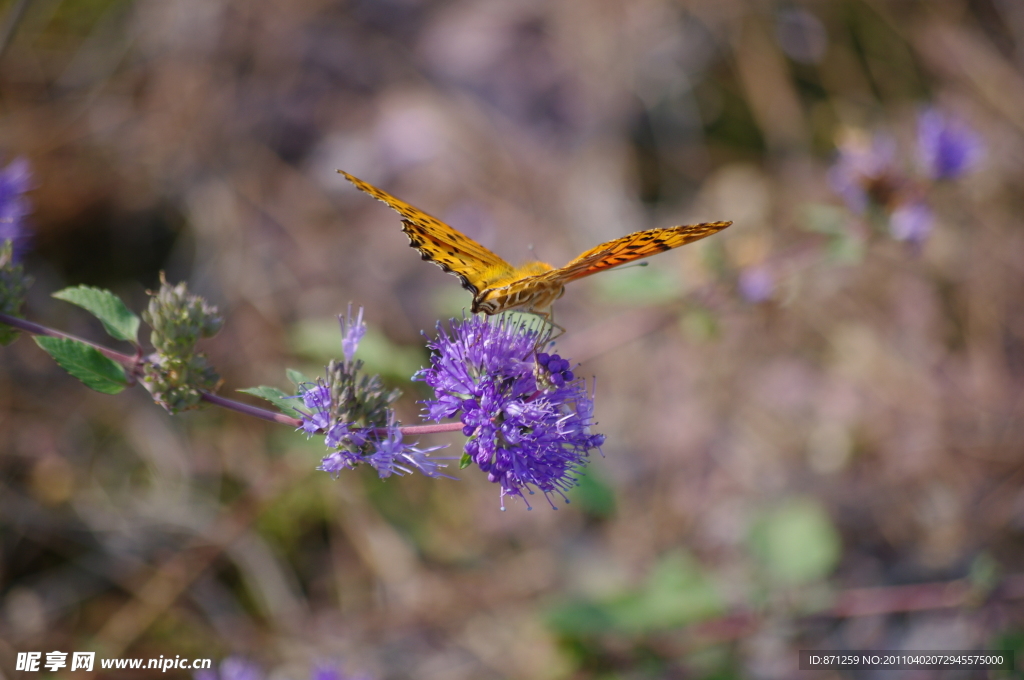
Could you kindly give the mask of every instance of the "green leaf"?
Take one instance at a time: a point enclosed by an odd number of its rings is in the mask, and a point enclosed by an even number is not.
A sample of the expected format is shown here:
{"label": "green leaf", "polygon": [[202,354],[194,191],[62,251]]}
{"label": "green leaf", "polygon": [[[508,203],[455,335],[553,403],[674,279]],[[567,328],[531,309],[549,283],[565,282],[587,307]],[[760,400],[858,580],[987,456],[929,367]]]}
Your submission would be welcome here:
{"label": "green leaf", "polygon": [[704,342],[714,340],[720,333],[717,317],[708,310],[701,308],[694,308],[683,314],[680,318],[680,326],[688,339],[694,342]]}
{"label": "green leaf", "polygon": [[800,206],[802,217],[801,226],[807,231],[829,235],[842,235],[848,232],[849,213],[845,210],[834,205],[815,203],[807,203]]}
{"label": "green leaf", "polygon": [[725,611],[725,605],[714,584],[692,557],[684,551],[674,551],[661,558],[648,578],[643,590],[618,600],[609,609],[615,620],[618,629],[628,632],[646,632],[676,628],[720,615]]}
{"label": "green leaf", "polygon": [[576,599],[556,606],[548,611],[547,624],[559,634],[573,636],[587,636],[610,632],[632,635],[644,635],[659,631],[677,628],[721,615],[726,609],[725,603],[714,583],[694,558],[684,551],[673,551],[660,559],[646,580],[641,586],[608,598],[598,600]]}
{"label": "green leaf", "polygon": [[295,409],[295,405],[297,400],[276,387],[262,386],[243,389],[239,389],[238,391],[258,397],[273,403],[283,413],[289,416],[297,418],[301,418],[302,414]]}
{"label": "green leaf", "polygon": [[[426,356],[421,348],[402,345],[393,342],[373,327],[369,327],[359,345],[356,357],[364,362],[366,374],[377,373],[405,381],[426,363]],[[333,319],[309,319],[298,322],[292,329],[290,340],[292,349],[297,353],[309,358],[325,362],[332,358],[340,359],[342,355],[341,336],[337,320]]]}
{"label": "green leaf", "polygon": [[601,634],[615,630],[616,624],[611,613],[605,605],[581,599],[576,599],[555,606],[549,609],[545,617],[547,625],[558,634],[565,636],[571,636],[580,637]]}
{"label": "green leaf", "polygon": [[643,262],[631,269],[616,272],[599,279],[597,285],[605,298],[615,302],[628,303],[641,303],[649,305],[671,301],[679,298],[687,289],[676,271],[662,267],[658,268],[645,268],[649,263]]}
{"label": "green leaf", "polygon": [[314,381],[298,370],[288,368],[286,371],[286,375],[289,381],[293,383],[297,387],[300,385],[314,382]]}
{"label": "green leaf", "polygon": [[140,318],[128,309],[122,300],[109,291],[82,285],[69,288],[53,293],[53,297],[69,302],[85,309],[101,321],[108,334],[117,339],[127,341],[137,345],[137,338],[140,322]]}
{"label": "green leaf", "polygon": [[826,577],[837,564],[841,555],[841,540],[826,511],[815,502],[807,499],[796,499],[769,513],[755,523],[750,535],[750,546],[754,554],[764,565],[769,573],[779,581],[791,584],[804,584]]}
{"label": "green leaf", "polygon": [[107,394],[116,394],[122,391],[128,384],[124,367],[105,356],[96,349],[83,343],[65,338],[57,338],[45,336],[34,336],[35,342],[55,360],[61,367],[88,387],[99,392]]}
{"label": "green leaf", "polygon": [[580,474],[577,486],[570,490],[568,495],[575,506],[591,516],[605,518],[613,516],[617,507],[613,489],[597,475],[591,466],[585,473]]}

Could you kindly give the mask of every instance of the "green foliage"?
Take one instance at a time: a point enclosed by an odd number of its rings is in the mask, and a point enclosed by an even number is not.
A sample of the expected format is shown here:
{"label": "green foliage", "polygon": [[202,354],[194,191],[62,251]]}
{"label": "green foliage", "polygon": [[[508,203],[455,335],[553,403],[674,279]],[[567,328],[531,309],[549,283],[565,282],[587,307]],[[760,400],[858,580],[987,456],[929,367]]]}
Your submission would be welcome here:
{"label": "green foliage", "polygon": [[[392,343],[383,333],[368,327],[366,333],[359,343],[357,354],[362,361],[368,372],[387,376],[397,380],[407,381],[425,363],[426,359],[422,349]],[[341,353],[341,342],[339,336],[339,325],[336,319],[308,319],[298,323],[291,329],[290,344],[295,352],[315,360],[325,362]]]}
{"label": "green foliage", "polygon": [[1000,565],[990,553],[984,552],[976,557],[971,563],[968,574],[968,579],[973,587],[979,591],[986,594],[990,592],[998,585],[1001,573]]}
{"label": "green foliage", "polygon": [[287,379],[297,387],[304,384],[308,384],[314,381],[301,372],[295,369],[287,368],[286,373]]}
{"label": "green foliage", "polygon": [[837,564],[841,555],[841,545],[840,538],[828,515],[815,501],[796,498],[760,518],[753,526],[749,538],[749,545],[752,552],[775,581],[793,585],[804,584],[821,579],[828,575]]}
{"label": "green foliage", "polygon": [[140,318],[128,309],[122,300],[109,291],[82,285],[75,287],[70,287],[52,294],[53,297],[76,305],[88,311],[101,321],[107,333],[116,339],[130,342],[137,345],[138,330],[140,325]]}
{"label": "green foliage", "polygon": [[129,385],[123,367],[105,356],[96,349],[83,343],[65,338],[57,338],[45,336],[36,336],[33,340],[65,370],[88,387],[99,392],[107,394],[117,394]]}
{"label": "green foliage", "polygon": [[237,391],[259,397],[272,403],[284,414],[296,418],[300,418],[301,414],[293,407],[296,403],[296,399],[276,387],[263,385],[255,387],[242,389]]}
{"label": "green foliage", "polygon": [[606,299],[617,302],[650,305],[667,302],[679,298],[685,288],[675,270],[662,267],[647,267],[645,262],[636,267],[604,275],[597,280],[601,293]]}
{"label": "green foliage", "polygon": [[687,552],[677,551],[665,555],[656,565],[644,584],[637,588],[602,601],[580,600],[563,604],[550,610],[547,619],[548,625],[556,632],[564,636],[576,637],[610,633],[641,635],[677,628],[720,615],[724,612],[725,605],[712,581],[703,571],[698,563]]}
{"label": "green foliage", "polygon": [[591,516],[605,518],[613,516],[616,510],[616,502],[613,488],[601,479],[595,471],[594,466],[589,466],[585,474],[580,474],[578,484],[567,493],[574,506]]}
{"label": "green foliage", "polygon": [[713,340],[720,335],[720,329],[717,317],[707,309],[698,307],[686,311],[679,319],[680,327],[689,341],[696,342],[705,342]]}
{"label": "green foliage", "polygon": [[[0,244],[0,313],[16,316],[20,316],[20,308],[24,301],[28,288],[31,284],[31,278],[25,275],[21,264],[14,262],[13,257],[13,244],[7,240]],[[9,345],[17,336],[17,332],[14,328],[0,323],[0,345]]]}
{"label": "green foliage", "polygon": [[849,213],[845,209],[832,205],[811,203],[803,205],[803,215],[802,226],[808,231],[825,235],[827,239],[825,251],[831,261],[840,264],[859,264],[865,256],[864,243],[849,228]]}
{"label": "green foliage", "polygon": [[989,677],[999,680],[1024,680],[1024,664],[1021,664],[1021,659],[1024,659],[1024,629],[1010,629],[996,635],[990,644],[986,645],[986,649],[994,651],[1005,651],[1013,653],[1015,669],[1011,670],[999,670],[991,671]]}

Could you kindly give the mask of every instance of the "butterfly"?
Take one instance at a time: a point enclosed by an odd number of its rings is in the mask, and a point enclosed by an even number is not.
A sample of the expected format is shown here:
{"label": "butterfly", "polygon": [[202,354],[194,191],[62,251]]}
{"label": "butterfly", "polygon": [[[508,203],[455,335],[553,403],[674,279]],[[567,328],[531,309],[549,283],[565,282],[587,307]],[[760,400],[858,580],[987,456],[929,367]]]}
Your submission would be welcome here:
{"label": "butterfly", "polygon": [[731,225],[731,221],[711,222],[639,231],[599,245],[586,251],[561,268],[555,268],[543,262],[533,261],[516,268],[482,245],[434,217],[343,171],[337,171],[359,189],[385,203],[402,216],[403,230],[423,260],[431,261],[446,272],[454,274],[473,295],[472,312],[491,315],[520,307],[552,323],[551,304],[563,295],[566,284],[577,279],[684,245],[711,235]]}

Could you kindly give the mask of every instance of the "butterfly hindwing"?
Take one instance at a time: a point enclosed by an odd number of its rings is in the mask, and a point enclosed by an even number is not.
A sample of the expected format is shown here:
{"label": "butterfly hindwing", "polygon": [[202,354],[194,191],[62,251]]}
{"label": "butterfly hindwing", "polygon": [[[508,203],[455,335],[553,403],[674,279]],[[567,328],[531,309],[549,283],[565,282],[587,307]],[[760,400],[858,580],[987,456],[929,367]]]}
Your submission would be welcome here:
{"label": "butterfly hindwing", "polygon": [[343,171],[338,170],[359,189],[385,203],[403,217],[403,230],[410,239],[410,243],[421,255],[422,259],[433,262],[447,272],[455,275],[460,279],[464,287],[476,295],[487,287],[489,281],[502,274],[513,270],[512,266],[490,250],[436,218]]}

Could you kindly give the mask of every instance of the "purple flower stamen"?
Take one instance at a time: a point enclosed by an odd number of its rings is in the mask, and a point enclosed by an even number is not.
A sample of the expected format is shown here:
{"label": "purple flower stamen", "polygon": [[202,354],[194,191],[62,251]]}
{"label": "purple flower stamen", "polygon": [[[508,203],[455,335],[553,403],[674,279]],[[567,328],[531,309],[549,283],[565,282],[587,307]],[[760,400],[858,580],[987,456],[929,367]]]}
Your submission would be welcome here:
{"label": "purple flower stamen", "polygon": [[349,303],[345,317],[338,315],[338,319],[341,327],[341,331],[343,338],[342,343],[343,353],[347,362],[351,362],[358,347],[359,342],[365,334],[366,330],[366,325],[363,320],[363,307],[359,307],[357,315],[354,319],[352,313],[352,304]]}

